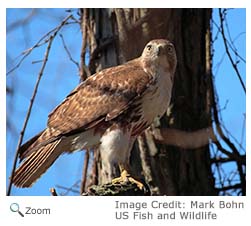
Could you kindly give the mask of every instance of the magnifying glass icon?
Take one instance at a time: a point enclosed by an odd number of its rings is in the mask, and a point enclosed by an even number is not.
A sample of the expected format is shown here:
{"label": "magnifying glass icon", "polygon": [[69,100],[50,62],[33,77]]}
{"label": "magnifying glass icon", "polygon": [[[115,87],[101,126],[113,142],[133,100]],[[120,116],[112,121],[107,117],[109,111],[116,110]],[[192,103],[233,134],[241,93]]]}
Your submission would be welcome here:
{"label": "magnifying glass icon", "polygon": [[21,215],[23,218],[24,216],[25,215],[21,212],[20,212],[19,208],[20,210],[19,205],[18,203],[12,203],[10,206],[10,210],[13,212],[18,212],[20,216]]}

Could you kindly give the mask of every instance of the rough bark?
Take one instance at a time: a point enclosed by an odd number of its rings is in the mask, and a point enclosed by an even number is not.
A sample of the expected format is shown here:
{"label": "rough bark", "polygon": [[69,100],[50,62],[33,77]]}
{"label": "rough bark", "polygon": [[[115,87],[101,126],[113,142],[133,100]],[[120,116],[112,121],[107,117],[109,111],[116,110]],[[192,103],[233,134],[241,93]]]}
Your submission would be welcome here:
{"label": "rough bark", "polygon": [[[207,9],[86,9],[82,11],[82,23],[83,41],[88,47],[90,54],[89,70],[91,74],[101,69],[122,63],[140,55],[143,48],[148,41],[158,38],[170,39],[176,47],[178,62],[173,91],[172,101],[166,115],[159,120],[155,121],[152,128],[173,128],[188,131],[195,131],[209,126],[211,121],[210,102],[209,77],[211,68],[210,57],[210,24],[211,10]],[[151,132],[146,131],[134,145],[131,158],[131,174],[144,180],[149,186],[152,194],[157,195],[217,195],[214,186],[214,180],[210,166],[209,146],[207,145],[197,150],[187,150],[180,148],[156,143]],[[96,172],[99,183],[106,183],[111,178],[105,178],[100,172],[100,164],[98,163]],[[85,53],[81,57],[84,59]],[[99,162],[103,160],[97,158]]]}

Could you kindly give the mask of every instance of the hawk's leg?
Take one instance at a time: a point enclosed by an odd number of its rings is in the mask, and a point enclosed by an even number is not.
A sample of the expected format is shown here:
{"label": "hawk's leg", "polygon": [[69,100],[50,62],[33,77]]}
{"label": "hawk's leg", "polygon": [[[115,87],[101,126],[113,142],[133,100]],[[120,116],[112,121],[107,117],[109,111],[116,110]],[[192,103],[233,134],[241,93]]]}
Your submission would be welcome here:
{"label": "hawk's leg", "polygon": [[114,183],[125,183],[129,181],[130,182],[136,184],[139,189],[141,190],[145,187],[144,186],[143,184],[132,177],[130,175],[126,169],[126,168],[121,165],[119,165],[120,170],[121,174],[120,177],[116,178],[115,177],[112,181],[112,183],[116,184]]}

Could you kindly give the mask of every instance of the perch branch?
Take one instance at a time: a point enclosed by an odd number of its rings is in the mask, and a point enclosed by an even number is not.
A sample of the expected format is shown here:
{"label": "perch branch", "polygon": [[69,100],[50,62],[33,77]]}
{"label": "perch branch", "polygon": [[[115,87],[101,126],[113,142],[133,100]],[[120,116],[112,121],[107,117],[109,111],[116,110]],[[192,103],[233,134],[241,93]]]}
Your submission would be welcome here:
{"label": "perch branch", "polygon": [[89,187],[87,192],[82,194],[84,196],[141,196],[150,195],[150,193],[149,189],[145,187],[143,190],[139,189],[135,183],[128,182],[126,183],[114,183],[116,184],[110,183],[102,185],[94,185],[90,187]]}

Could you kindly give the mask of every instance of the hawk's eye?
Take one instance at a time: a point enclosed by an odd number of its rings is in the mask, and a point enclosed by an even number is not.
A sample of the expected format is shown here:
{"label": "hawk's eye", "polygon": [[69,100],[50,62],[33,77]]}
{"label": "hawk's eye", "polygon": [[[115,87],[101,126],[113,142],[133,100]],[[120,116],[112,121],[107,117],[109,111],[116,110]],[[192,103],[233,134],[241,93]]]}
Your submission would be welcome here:
{"label": "hawk's eye", "polygon": [[146,47],[148,51],[150,51],[152,47],[152,45],[148,44],[150,45],[146,45],[148,46]]}
{"label": "hawk's eye", "polygon": [[172,45],[168,45],[170,46],[167,46],[167,50],[168,52],[172,52],[173,48]]}

